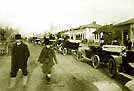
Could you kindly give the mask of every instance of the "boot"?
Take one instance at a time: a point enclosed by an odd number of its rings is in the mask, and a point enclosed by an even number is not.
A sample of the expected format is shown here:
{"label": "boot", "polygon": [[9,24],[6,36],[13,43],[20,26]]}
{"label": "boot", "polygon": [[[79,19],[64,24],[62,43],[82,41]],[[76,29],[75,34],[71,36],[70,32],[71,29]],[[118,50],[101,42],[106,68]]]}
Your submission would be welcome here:
{"label": "boot", "polygon": [[47,74],[46,77],[47,81],[50,82],[51,74]]}
{"label": "boot", "polygon": [[28,78],[29,77],[25,76],[23,78],[23,86],[26,86]]}
{"label": "boot", "polygon": [[9,89],[15,88],[16,82],[16,78],[10,78],[10,82]]}
{"label": "boot", "polygon": [[51,74],[47,74],[48,77],[51,78]]}

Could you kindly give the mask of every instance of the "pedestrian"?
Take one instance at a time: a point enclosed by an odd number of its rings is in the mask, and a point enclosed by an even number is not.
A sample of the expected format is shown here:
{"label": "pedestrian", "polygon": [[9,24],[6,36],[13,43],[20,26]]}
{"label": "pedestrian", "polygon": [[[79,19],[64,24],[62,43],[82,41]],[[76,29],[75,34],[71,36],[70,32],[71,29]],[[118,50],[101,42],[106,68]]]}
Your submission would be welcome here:
{"label": "pedestrian", "polygon": [[118,43],[117,39],[114,39],[112,43],[112,45],[119,45],[119,41]]}
{"label": "pedestrian", "polygon": [[15,37],[15,42],[12,47],[11,52],[11,65],[10,80],[10,84],[9,88],[14,88],[16,84],[16,78],[18,70],[21,69],[24,76],[23,77],[23,85],[25,86],[27,82],[27,77],[28,73],[27,68],[27,62],[30,55],[30,53],[27,45],[23,42],[20,34],[16,34]]}
{"label": "pedestrian", "polygon": [[45,45],[40,54],[38,61],[39,62],[42,64],[42,70],[45,75],[48,82],[49,82],[51,77],[51,72],[52,68],[56,63],[57,65],[57,60],[55,52],[52,46],[51,47],[51,43],[49,39],[47,38],[45,41]]}
{"label": "pedestrian", "polygon": [[131,50],[132,44],[131,40],[129,38],[127,44],[128,50]]}
{"label": "pedestrian", "polygon": [[103,46],[104,44],[104,38],[102,38],[104,37],[100,38],[100,46]]}

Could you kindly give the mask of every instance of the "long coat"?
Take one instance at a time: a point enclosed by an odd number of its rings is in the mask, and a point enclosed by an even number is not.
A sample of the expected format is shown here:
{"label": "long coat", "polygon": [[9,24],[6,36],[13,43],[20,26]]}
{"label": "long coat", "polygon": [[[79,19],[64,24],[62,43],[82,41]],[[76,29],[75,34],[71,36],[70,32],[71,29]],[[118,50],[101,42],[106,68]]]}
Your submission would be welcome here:
{"label": "long coat", "polygon": [[11,50],[11,61],[12,65],[18,67],[19,68],[23,68],[27,67],[27,64],[28,58],[30,55],[30,53],[28,47],[25,43],[22,42],[20,45],[16,45],[18,44],[14,43]]}
{"label": "long coat", "polygon": [[56,55],[54,49],[50,48],[48,48],[44,47],[41,52],[39,57],[38,62],[42,63],[43,65],[43,70],[42,68],[43,72],[46,72],[51,73],[51,69],[56,62],[57,64],[57,60]]}

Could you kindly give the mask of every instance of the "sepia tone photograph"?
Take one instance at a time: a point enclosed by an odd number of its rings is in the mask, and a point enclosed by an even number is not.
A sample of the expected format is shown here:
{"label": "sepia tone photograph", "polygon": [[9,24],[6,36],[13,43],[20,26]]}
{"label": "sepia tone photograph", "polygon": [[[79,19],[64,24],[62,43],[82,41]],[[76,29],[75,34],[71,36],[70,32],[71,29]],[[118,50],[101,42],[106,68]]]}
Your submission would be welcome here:
{"label": "sepia tone photograph", "polygon": [[134,0],[0,0],[0,91],[134,91]]}

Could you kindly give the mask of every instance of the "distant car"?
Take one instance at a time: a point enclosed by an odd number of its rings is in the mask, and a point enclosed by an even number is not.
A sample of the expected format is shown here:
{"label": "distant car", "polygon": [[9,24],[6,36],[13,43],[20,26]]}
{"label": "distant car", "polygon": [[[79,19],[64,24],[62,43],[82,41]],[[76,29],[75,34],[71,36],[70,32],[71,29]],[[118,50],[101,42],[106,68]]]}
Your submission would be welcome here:
{"label": "distant car", "polygon": [[59,50],[64,56],[70,53],[75,53],[76,55],[79,47],[80,41],[81,40],[70,40],[64,41],[62,40],[59,46]]}
{"label": "distant car", "polygon": [[36,38],[34,44],[37,45],[41,45],[41,40],[37,38],[37,40]]}
{"label": "distant car", "polygon": [[78,53],[78,58],[80,59],[84,58],[90,60],[92,63],[92,65],[94,68],[98,68],[99,67],[101,63],[103,63],[107,65],[108,73],[108,74],[110,77],[114,77],[118,74],[124,75],[125,76],[131,79],[133,79],[134,71],[134,51],[131,50],[130,52],[128,49],[127,51],[125,46],[111,45],[105,45],[101,46],[91,46],[84,50],[79,50]]}
{"label": "distant car", "polygon": [[55,43],[55,48],[57,51],[61,51],[61,45],[64,39],[62,38],[60,38],[56,40]]}

